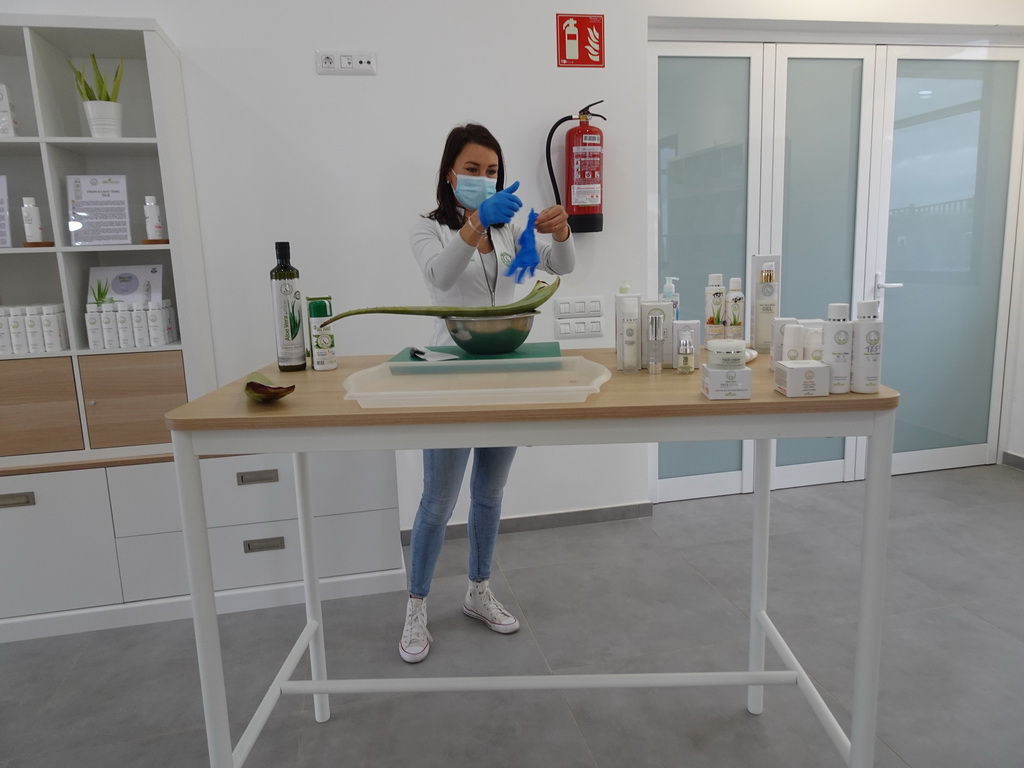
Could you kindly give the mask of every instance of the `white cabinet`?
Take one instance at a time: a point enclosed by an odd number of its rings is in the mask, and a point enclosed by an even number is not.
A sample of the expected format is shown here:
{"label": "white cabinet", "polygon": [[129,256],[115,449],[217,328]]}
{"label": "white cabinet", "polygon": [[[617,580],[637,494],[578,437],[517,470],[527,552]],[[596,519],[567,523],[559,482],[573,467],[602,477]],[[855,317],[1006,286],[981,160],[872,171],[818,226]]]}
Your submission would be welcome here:
{"label": "white cabinet", "polygon": [[0,618],[122,603],[121,586],[115,551],[104,469],[0,477],[0,585]]}
{"label": "white cabinet", "polygon": [[[177,52],[155,24],[147,20],[109,20],[0,14],[0,82],[6,84],[18,135],[0,137],[0,175],[6,176],[12,247],[0,249],[0,306],[62,304],[67,310],[69,349],[42,354],[0,355],[0,382],[22,373],[5,370],[20,359],[63,358],[70,362],[71,407],[51,410],[40,422],[41,431],[56,430],[81,437],[77,444],[18,440],[22,455],[0,450],[0,468],[130,456],[169,450],[167,431],[161,427],[166,404],[202,394],[215,386],[211,334],[198,318],[205,316],[207,294],[180,64]],[[161,265],[163,295],[176,305],[182,342],[168,346],[135,350],[89,350],[84,320],[90,267]],[[73,246],[68,227],[67,176],[85,174],[126,176],[131,244],[102,246]],[[126,60],[120,95],[124,118],[123,138],[91,138],[67,59],[81,67],[94,52],[103,71],[112,74],[122,56]],[[19,212],[22,197],[35,197],[43,222],[45,247],[23,247],[24,233]],[[156,196],[162,205],[169,244],[145,244],[143,204],[146,195]],[[159,393],[146,378],[146,356],[175,353],[168,361],[184,373],[159,377]],[[137,393],[152,393],[150,407],[105,391],[109,381],[123,381]],[[14,420],[0,420],[0,445],[12,445]],[[123,414],[126,420],[112,422],[107,413]]]}

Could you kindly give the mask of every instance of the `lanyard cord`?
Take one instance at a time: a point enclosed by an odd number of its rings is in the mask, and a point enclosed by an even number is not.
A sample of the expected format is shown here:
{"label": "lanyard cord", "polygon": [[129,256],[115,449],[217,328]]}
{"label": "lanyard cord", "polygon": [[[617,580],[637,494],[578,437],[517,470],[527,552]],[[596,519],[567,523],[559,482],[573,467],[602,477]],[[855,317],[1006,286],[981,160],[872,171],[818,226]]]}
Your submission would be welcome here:
{"label": "lanyard cord", "polygon": [[[492,253],[494,256],[494,265],[495,267],[493,281],[488,274],[486,266],[484,264],[484,254],[480,252],[478,247],[477,252],[480,257],[480,263],[485,279],[485,283],[489,291],[491,306],[495,306],[495,297],[498,272],[498,263],[496,249],[492,241]],[[489,234],[484,236],[489,240]]]}

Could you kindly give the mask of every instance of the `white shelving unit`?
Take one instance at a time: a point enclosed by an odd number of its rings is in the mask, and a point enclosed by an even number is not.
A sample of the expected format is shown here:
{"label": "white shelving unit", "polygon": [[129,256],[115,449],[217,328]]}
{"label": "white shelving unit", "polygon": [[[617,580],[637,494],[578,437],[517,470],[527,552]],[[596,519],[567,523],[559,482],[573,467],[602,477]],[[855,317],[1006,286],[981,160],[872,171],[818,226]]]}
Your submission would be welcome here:
{"label": "white shelving unit", "polygon": [[[0,249],[0,304],[60,303],[66,307],[70,344],[69,351],[45,356],[60,359],[38,368],[39,354],[0,357],[0,380],[20,384],[2,410],[12,411],[0,427],[0,468],[109,459],[167,452],[168,438],[155,422],[168,402],[194,397],[215,387],[212,341],[208,328],[207,293],[180,64],[176,50],[153,22],[146,20],[97,19],[0,16],[0,59],[18,136],[0,139],[0,174],[7,176],[12,242],[16,247],[24,238],[19,212],[22,197],[35,197],[42,214],[45,239],[54,246]],[[141,350],[89,351],[83,319],[91,266],[162,265],[164,294],[177,307],[182,341],[173,345]],[[124,174],[127,178],[132,245],[95,247],[70,245],[66,177],[83,174]],[[119,100],[123,109],[123,139],[91,139],[67,59],[82,67],[94,52],[104,72],[112,73],[121,57],[126,61]],[[163,208],[170,244],[144,245],[143,196],[155,195]],[[55,383],[64,380],[55,417],[39,419],[47,410],[46,393],[30,383]],[[90,375],[102,377],[106,370],[123,385],[116,390],[90,390]],[[77,406],[81,437],[77,442],[68,438],[71,406]],[[47,439],[46,426],[56,427],[63,436],[56,443]],[[141,419],[150,423],[133,435],[133,425]],[[123,420],[111,426],[113,411],[121,411]],[[81,362],[93,357],[86,372]]]}
{"label": "white shelving unit", "polygon": [[[202,247],[180,61],[173,46],[153,20],[0,15],[0,79],[7,87],[18,136],[0,138],[0,174],[7,177],[12,245],[25,239],[19,212],[22,197],[35,197],[51,247],[0,248],[0,305],[65,304],[71,349],[47,355],[0,355],[0,581],[14,586],[0,602],[0,642],[190,616],[174,471],[163,413],[216,387]],[[289,457],[275,458],[280,483],[247,489],[242,477],[263,470],[258,456],[203,460],[225,488],[209,499],[221,610],[240,610],[303,601],[294,529],[294,500]],[[317,519],[326,595],[335,597],[404,588],[406,576],[400,548],[394,457],[391,452],[370,452],[353,463],[324,455],[317,480],[322,500]],[[90,267],[152,264],[163,267],[163,295],[177,307],[181,341],[172,345],[138,350],[89,351],[84,320]],[[126,176],[132,246],[73,247],[67,227],[67,175],[122,174]],[[92,139],[67,59],[80,67],[95,53],[102,71],[112,73],[123,56],[126,62],[119,99],[123,109],[123,139]],[[144,244],[143,200],[153,194],[162,206],[169,245]],[[224,509],[236,513],[229,521],[217,519]]]}

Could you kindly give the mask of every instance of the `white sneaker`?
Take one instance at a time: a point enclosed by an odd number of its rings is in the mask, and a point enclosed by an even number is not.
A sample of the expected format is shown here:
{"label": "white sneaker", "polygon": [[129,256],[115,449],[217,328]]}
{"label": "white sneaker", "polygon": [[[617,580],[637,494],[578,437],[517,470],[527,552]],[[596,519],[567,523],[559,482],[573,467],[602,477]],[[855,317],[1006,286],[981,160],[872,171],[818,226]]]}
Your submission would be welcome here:
{"label": "white sneaker", "polygon": [[481,621],[487,626],[494,631],[505,634],[516,632],[520,626],[519,622],[495,597],[489,586],[489,581],[485,580],[480,582],[470,581],[466,597],[463,606],[463,611],[467,616]]}
{"label": "white sneaker", "polygon": [[407,613],[399,650],[401,658],[408,663],[417,663],[423,661],[428,655],[432,637],[427,627],[427,615],[425,603],[425,599],[409,597],[407,605]]}

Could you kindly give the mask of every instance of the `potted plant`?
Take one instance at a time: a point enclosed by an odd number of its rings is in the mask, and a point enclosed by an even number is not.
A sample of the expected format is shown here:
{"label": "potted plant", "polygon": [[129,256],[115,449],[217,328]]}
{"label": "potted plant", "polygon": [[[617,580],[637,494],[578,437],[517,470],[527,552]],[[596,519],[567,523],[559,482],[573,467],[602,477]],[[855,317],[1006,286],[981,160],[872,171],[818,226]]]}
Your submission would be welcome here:
{"label": "potted plant", "polygon": [[117,101],[120,85],[124,70],[125,59],[121,57],[111,82],[100,70],[95,54],[90,54],[90,58],[93,75],[93,86],[88,83],[85,67],[81,71],[68,59],[68,63],[74,73],[78,92],[82,99],[92,137],[122,137],[122,116],[121,105]]}

